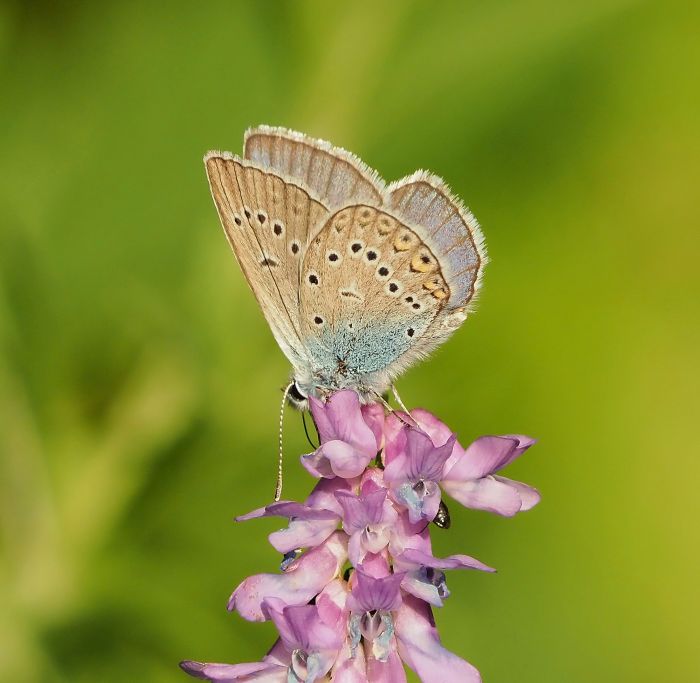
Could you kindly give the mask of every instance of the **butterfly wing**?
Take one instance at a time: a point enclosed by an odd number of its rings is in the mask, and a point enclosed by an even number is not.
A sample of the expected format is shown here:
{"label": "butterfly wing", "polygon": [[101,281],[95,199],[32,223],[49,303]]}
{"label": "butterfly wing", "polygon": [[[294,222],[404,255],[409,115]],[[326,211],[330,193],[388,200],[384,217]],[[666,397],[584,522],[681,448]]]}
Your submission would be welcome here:
{"label": "butterfly wing", "polygon": [[[463,224],[455,227],[456,206],[440,203],[440,197],[450,197],[431,185],[432,197],[422,183],[411,180],[395,186],[396,194],[389,194],[387,204],[395,199],[395,213],[365,205],[346,207],[329,218],[309,245],[302,267],[300,300],[302,339],[314,361],[317,383],[330,388],[353,386],[366,393],[381,393],[398,374],[447,339],[465,318],[465,306],[474,296],[484,258],[475,246],[478,240]],[[471,236],[476,240],[470,251],[462,248]]]}
{"label": "butterfly wing", "polygon": [[476,218],[451,192],[442,179],[425,171],[419,171],[414,174],[391,184],[387,190],[389,210],[407,225],[412,227],[439,257],[442,270],[449,284],[451,292],[448,309],[453,311],[472,303],[478,291],[487,257],[483,236]]}
{"label": "butterfly wing", "polygon": [[378,175],[350,152],[286,129],[263,126],[246,131],[243,160],[227,153],[211,152],[205,159],[211,189],[225,232],[249,283],[280,346],[295,367],[297,381],[310,392],[350,386],[369,396],[384,391],[396,376],[445,341],[464,320],[479,287],[486,256],[480,229],[472,214],[454,197],[441,179],[422,171],[385,187]]}
{"label": "butterfly wing", "polygon": [[302,259],[310,237],[326,219],[329,213],[326,207],[306,189],[265,169],[260,168],[253,162],[240,159],[227,153],[211,152],[205,157],[205,165],[213,198],[227,237],[247,280],[278,343],[296,369],[306,367],[307,359],[301,339],[301,329],[299,317],[299,282]]}
{"label": "butterfly wing", "polygon": [[305,187],[331,211],[358,202],[378,207],[383,201],[384,183],[375,171],[371,169],[352,153],[324,141],[308,137],[302,134],[279,127],[260,126],[246,131],[244,142],[244,157]]}

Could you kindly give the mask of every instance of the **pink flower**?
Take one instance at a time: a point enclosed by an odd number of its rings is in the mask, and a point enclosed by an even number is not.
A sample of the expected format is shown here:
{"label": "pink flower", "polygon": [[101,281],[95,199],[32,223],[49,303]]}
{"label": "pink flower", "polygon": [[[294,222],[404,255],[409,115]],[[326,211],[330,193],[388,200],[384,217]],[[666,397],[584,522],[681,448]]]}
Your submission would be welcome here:
{"label": "pink flower", "polygon": [[[261,683],[405,683],[404,664],[414,670],[423,683],[480,683],[479,673],[473,666],[444,648],[436,631],[431,606],[440,607],[449,595],[444,571],[455,569],[496,571],[473,557],[459,553],[437,559],[432,552],[429,524],[437,515],[443,489],[462,504],[508,516],[535,506],[540,496],[533,488],[495,474],[531,447],[533,440],[523,436],[484,436],[464,449],[449,428],[426,411],[416,410],[409,416],[385,418],[384,409],[376,404],[361,406],[357,394],[347,390],[336,393],[325,403],[310,398],[312,411],[321,439],[321,447],[301,459],[305,467],[320,480],[305,502],[279,501],[242,516],[238,520],[277,516],[289,520],[287,527],[269,535],[270,543],[284,556],[279,573],[255,575],[244,580],[230,597],[229,608],[250,621],[273,621],[280,637],[261,661],[236,665],[183,662],[180,667],[193,677],[223,683],[254,681]],[[381,448],[382,461],[372,463]],[[348,559],[353,568],[343,572]]]}
{"label": "pink flower", "polygon": [[403,590],[437,607],[441,607],[444,599],[448,597],[450,593],[447,588],[445,575],[442,570],[457,569],[471,569],[489,572],[496,572],[493,568],[468,555],[451,555],[444,559],[436,558],[431,554],[415,549],[407,549],[401,554],[395,557],[395,567],[402,569],[405,573],[405,577],[402,583]]}
{"label": "pink flower", "polygon": [[251,621],[263,621],[268,618],[262,604],[272,598],[282,599],[287,605],[304,605],[321,592],[326,585],[336,578],[347,558],[347,537],[340,532],[335,532],[321,545],[308,551],[289,565],[282,574],[258,574],[244,580],[235,590],[229,600],[228,607],[229,611],[235,610],[244,618]]}
{"label": "pink flower", "polygon": [[348,547],[348,553],[354,567],[361,563],[367,553],[378,553],[388,545],[391,538],[391,533],[398,514],[387,497],[388,491],[377,484],[372,479],[368,479],[363,482],[360,494],[356,495],[347,491],[336,491],[335,496],[343,510],[343,529],[350,537]]}
{"label": "pink flower", "polygon": [[395,574],[389,573],[382,576],[373,576],[359,568],[353,573],[354,586],[347,602],[350,612],[349,629],[353,655],[360,644],[363,640],[368,672],[373,676],[369,680],[384,681],[405,680],[403,669],[397,651],[393,613],[400,608],[402,601],[400,587],[404,574],[400,573]]}
{"label": "pink flower", "polygon": [[401,659],[417,674],[423,683],[481,683],[481,678],[477,669],[442,646],[435,624],[430,606],[414,596],[406,595],[396,616],[396,638]]}
{"label": "pink flower", "polygon": [[319,545],[324,541],[337,529],[342,509],[335,497],[335,492],[350,492],[351,484],[342,478],[321,479],[304,504],[288,501],[279,501],[236,518],[237,522],[264,517],[287,517],[290,521],[288,527],[270,534],[268,538],[272,546],[287,557],[293,556],[296,550]]}
{"label": "pink flower", "polygon": [[[262,662],[234,665],[210,664],[188,661],[181,664],[182,669],[192,675],[206,680],[233,683],[237,681],[304,682],[311,683],[322,679],[335,663],[346,640],[345,611],[333,602],[338,590],[337,582],[331,582],[318,597],[316,605],[287,606],[281,599],[271,598],[264,601],[263,608],[267,616],[273,621],[281,637]],[[345,592],[341,589],[344,603]]]}
{"label": "pink flower", "polygon": [[[455,439],[454,435],[447,426],[427,411],[417,408],[411,414],[415,421],[416,427],[429,436],[440,458],[440,463],[432,457],[432,478],[428,487],[432,496],[427,510],[432,513],[439,495],[436,491],[436,481],[452,497],[466,507],[484,510],[507,516],[531,509],[539,502],[540,496],[537,490],[527,485],[495,474],[525,452],[536,441],[523,435],[485,436],[477,439],[465,450]],[[393,462],[401,457],[411,439],[411,433],[417,430],[405,425],[406,421],[414,422],[406,415],[402,420],[392,415],[387,419],[386,452],[388,470]],[[450,443],[450,452],[445,459],[444,451]],[[429,447],[423,443],[423,452],[429,452]],[[441,463],[443,472],[436,471]],[[417,517],[414,511],[412,521]]]}
{"label": "pink flower", "polygon": [[435,518],[439,508],[441,497],[439,485],[443,475],[445,464],[452,453],[456,438],[453,434],[443,445],[436,446],[427,434],[421,430],[406,426],[396,434],[392,445],[397,454],[385,465],[384,480],[390,485],[393,497],[400,504],[407,508],[410,521],[414,524],[422,520],[429,522]]}
{"label": "pink flower", "polygon": [[453,498],[467,507],[489,511],[505,516],[512,516],[519,512],[529,510],[539,502],[541,496],[537,490],[527,485],[495,474],[526,451],[535,442],[528,437],[513,434],[513,436],[487,436],[479,438],[464,450],[457,443],[453,456],[448,463],[442,485],[445,491]]}
{"label": "pink flower", "polygon": [[329,478],[336,476],[347,479],[359,476],[378,452],[381,442],[378,438],[381,423],[377,415],[376,408],[368,406],[361,407],[358,394],[351,390],[343,390],[334,394],[324,403],[313,397],[309,399],[312,413],[321,441],[320,447],[313,453],[303,456],[301,460],[304,467],[314,476]]}

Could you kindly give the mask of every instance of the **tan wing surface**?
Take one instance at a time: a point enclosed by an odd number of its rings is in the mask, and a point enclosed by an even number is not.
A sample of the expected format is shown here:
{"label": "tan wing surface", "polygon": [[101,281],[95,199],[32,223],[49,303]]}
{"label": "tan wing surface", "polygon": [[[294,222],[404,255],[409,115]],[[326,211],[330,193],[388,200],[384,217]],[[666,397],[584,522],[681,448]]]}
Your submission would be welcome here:
{"label": "tan wing surface", "polygon": [[409,226],[416,230],[435,253],[439,254],[444,274],[450,286],[449,310],[453,310],[465,307],[474,299],[480,285],[482,272],[487,260],[483,236],[475,217],[451,192],[445,183],[438,177],[423,171],[419,171],[414,174],[391,184],[387,191],[387,206],[390,211]]}
{"label": "tan wing surface", "polygon": [[301,336],[321,361],[323,375],[333,375],[334,368],[351,376],[387,372],[398,374],[416,355],[405,356],[405,364],[395,362],[416,347],[449,301],[450,292],[437,257],[415,232],[388,213],[365,204],[344,208],[329,218],[316,237],[311,241],[303,263],[301,298]]}
{"label": "tan wing surface", "polygon": [[299,281],[302,258],[311,235],[316,232],[329,213],[325,206],[296,184],[285,181],[278,175],[259,168],[252,162],[240,159],[227,153],[211,152],[204,159],[212,194],[227,237],[248,282],[280,346],[296,368],[306,359],[300,339],[299,302]]}

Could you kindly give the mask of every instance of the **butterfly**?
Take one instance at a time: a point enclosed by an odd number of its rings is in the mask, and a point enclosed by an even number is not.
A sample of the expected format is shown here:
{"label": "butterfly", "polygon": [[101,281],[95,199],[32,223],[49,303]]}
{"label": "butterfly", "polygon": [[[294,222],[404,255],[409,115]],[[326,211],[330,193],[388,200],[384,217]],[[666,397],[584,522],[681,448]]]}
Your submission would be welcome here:
{"label": "butterfly", "polygon": [[293,378],[288,390],[291,403],[305,408],[309,396],[321,398],[343,388],[353,388],[364,401],[373,401],[388,391],[396,377],[448,339],[465,319],[478,291],[487,259],[483,237],[476,219],[439,177],[422,170],[388,185],[355,155],[330,143],[279,127],[260,126],[245,131],[243,157],[212,150],[204,159],[211,192],[226,236],[278,344],[293,367]]}

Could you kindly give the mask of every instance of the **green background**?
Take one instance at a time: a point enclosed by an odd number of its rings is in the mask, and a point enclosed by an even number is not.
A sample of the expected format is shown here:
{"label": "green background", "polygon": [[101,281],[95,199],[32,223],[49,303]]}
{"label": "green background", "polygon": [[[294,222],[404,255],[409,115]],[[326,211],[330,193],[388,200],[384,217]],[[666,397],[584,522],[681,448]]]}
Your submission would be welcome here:
{"label": "green background", "polygon": [[[273,638],[269,625],[250,624],[224,611],[228,594],[246,574],[274,570],[279,559],[264,538],[279,523],[266,520],[236,526],[231,517],[269,501],[274,486],[277,410],[288,369],[231,255],[209,197],[201,157],[210,147],[240,151],[244,128],[258,123],[291,126],[353,150],[390,180],[424,167],[444,176],[483,224],[491,257],[479,310],[444,348],[398,383],[405,402],[437,412],[466,442],[483,433],[524,432],[541,441],[507,473],[541,488],[544,501],[534,511],[509,520],[452,506],[453,529],[434,532],[436,551],[469,553],[499,568],[497,576],[455,572],[449,581],[453,594],[437,618],[446,644],[479,667],[487,683],[680,682],[699,681],[698,400],[699,299],[700,13],[697,3],[614,1],[374,2],[18,3],[0,4],[0,534],[0,679],[17,682],[181,682],[180,658],[249,662],[260,657]],[[313,482],[295,461],[307,449],[299,417],[288,413],[286,496],[302,498]]]}

